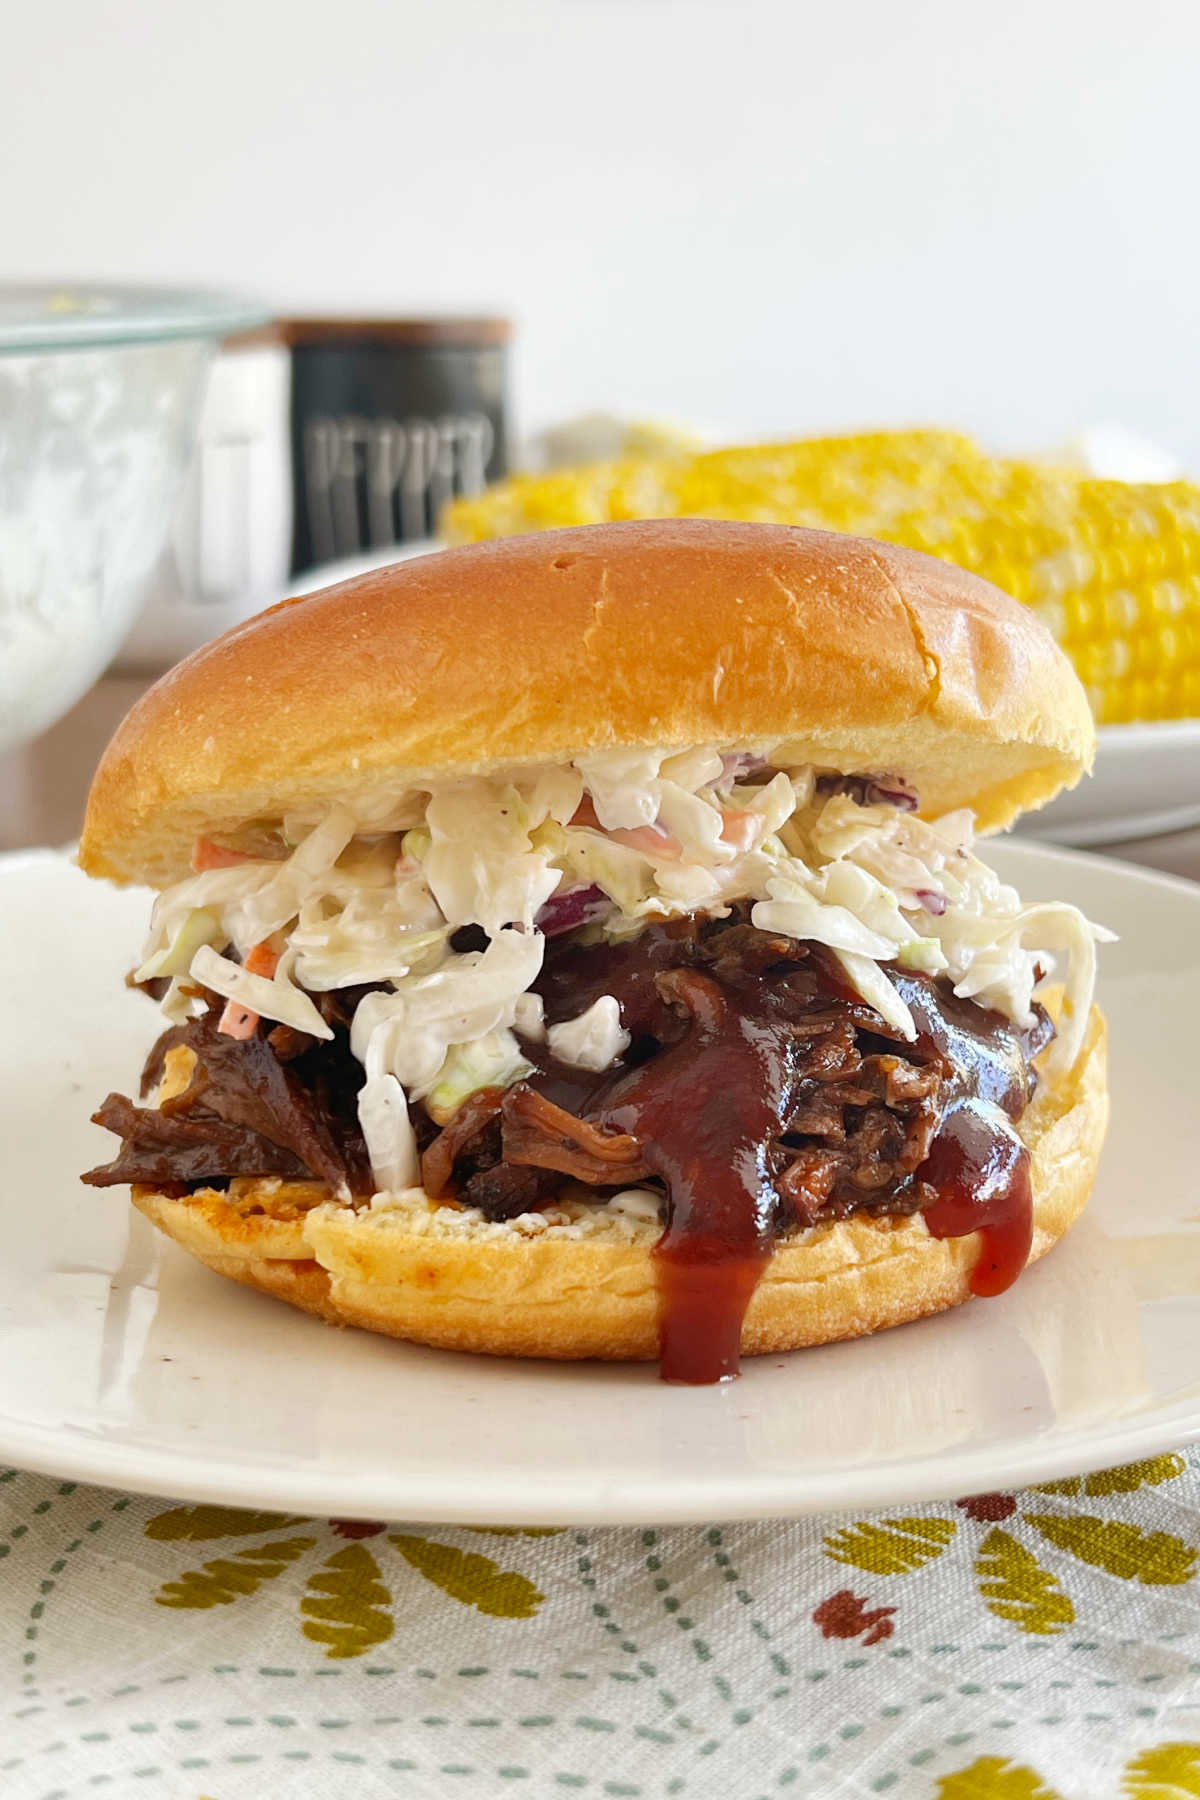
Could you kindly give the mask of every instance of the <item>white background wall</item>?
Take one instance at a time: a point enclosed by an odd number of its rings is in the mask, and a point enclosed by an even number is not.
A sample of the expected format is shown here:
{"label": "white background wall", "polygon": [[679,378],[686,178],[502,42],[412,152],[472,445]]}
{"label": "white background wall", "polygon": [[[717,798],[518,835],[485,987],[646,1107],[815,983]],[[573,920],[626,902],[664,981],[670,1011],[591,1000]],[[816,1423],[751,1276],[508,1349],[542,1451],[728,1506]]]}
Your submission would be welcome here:
{"label": "white background wall", "polygon": [[277,307],[506,309],[520,322],[514,393],[524,426],[600,404],[779,432],[915,419],[962,423],[1000,444],[1049,445],[1080,425],[1111,417],[1154,436],[1200,469],[1200,382],[1196,326],[1200,268],[1200,4],[1187,0],[521,0],[347,0],[63,1],[13,4],[6,10],[0,80],[0,259],[4,273],[192,279],[258,291]]}

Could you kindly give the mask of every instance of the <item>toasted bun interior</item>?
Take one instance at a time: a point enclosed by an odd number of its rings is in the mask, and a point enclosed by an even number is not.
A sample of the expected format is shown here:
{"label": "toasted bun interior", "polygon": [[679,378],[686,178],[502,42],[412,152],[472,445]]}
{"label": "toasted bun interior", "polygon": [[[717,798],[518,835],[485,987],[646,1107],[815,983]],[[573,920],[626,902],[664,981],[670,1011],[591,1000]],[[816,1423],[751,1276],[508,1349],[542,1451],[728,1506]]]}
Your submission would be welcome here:
{"label": "toasted bun interior", "polygon": [[[652,1252],[660,1227],[585,1201],[540,1215],[503,1226],[414,1195],[397,1205],[361,1212],[331,1203],[320,1184],[238,1180],[226,1194],[205,1189],[183,1200],[135,1186],[133,1201],[148,1218],[211,1269],[336,1323],[436,1346],[497,1354],[553,1358],[652,1359],[657,1353],[658,1301]],[[861,1216],[795,1233],[780,1243],[751,1300],[741,1337],[744,1354],[774,1352],[850,1338],[944,1310],[970,1298],[970,1275],[979,1254],[979,1236],[935,1240],[916,1216],[877,1220]],[[1094,1008],[1082,1056],[1066,1077],[1042,1081],[1020,1127],[1031,1153],[1036,1222],[1031,1262],[1053,1247],[1080,1215],[1092,1186],[1108,1114],[1104,1020]]]}
{"label": "toasted bun interior", "polygon": [[79,858],[90,874],[163,886],[187,873],[191,843],[201,832],[235,844],[239,833],[336,799],[354,802],[471,772],[565,759],[602,748],[783,747],[778,760],[849,772],[893,769],[917,785],[927,815],[970,804],[982,829],[998,828],[1078,779],[1091,762],[1095,735],[1084,692],[1063,654],[1031,611],[965,571],[895,546],[799,528],[686,519],[604,525],[496,541],[407,561],[271,609],[190,656],[146,694],[119,728],[94,777]]}

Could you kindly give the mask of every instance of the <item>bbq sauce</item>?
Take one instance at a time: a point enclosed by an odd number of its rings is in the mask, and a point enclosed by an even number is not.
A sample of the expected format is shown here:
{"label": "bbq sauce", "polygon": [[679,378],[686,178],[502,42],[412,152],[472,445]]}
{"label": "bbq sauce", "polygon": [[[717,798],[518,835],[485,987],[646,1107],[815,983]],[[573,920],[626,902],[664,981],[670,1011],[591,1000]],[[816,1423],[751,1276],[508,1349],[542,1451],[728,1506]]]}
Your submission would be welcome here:
{"label": "bbq sauce", "polygon": [[666,1183],[671,1201],[667,1226],[656,1248],[660,1303],[660,1370],[663,1380],[702,1385],[730,1379],[738,1373],[740,1336],[745,1310],[778,1236],[780,1204],[772,1179],[771,1150],[787,1112],[796,1071],[786,1032],[735,994],[699,971],[678,969],[660,978],[661,987],[691,1020],[684,1038],[616,1081],[588,1109],[595,1124],[638,1138],[647,1166]]}
{"label": "bbq sauce", "polygon": [[[668,1189],[668,1223],[655,1249],[660,1301],[660,1366],[663,1380],[702,1385],[736,1377],[743,1320],[755,1287],[779,1237],[792,1225],[773,1182],[779,1143],[796,1087],[796,1019],[768,975],[733,988],[692,967],[670,967],[671,953],[688,959],[692,944],[670,944],[662,928],[651,928],[640,941],[613,952],[576,951],[557,957],[543,987],[551,1014],[570,1016],[602,991],[618,992],[625,1024],[636,1033],[667,1007],[674,1018],[673,1039],[633,1069],[575,1084],[545,1070],[533,1083],[597,1125],[638,1139],[646,1164]],[[819,958],[824,987],[857,1011],[864,1047],[894,1051],[940,1069],[943,1116],[925,1161],[911,1179],[928,1198],[921,1204],[928,1229],[936,1238],[980,1233],[981,1251],[970,1285],[980,1296],[1002,1293],[1025,1267],[1032,1239],[1032,1200],[1028,1153],[1014,1127],[1033,1090],[1030,1062],[1053,1031],[1043,1014],[1032,1032],[1021,1034],[1002,1016],[953,995],[947,983],[891,967],[888,971],[918,1026],[916,1044],[904,1044],[882,1024],[863,1026],[863,1007],[832,958]]]}
{"label": "bbq sauce", "polygon": [[1005,1291],[1024,1269],[1032,1246],[1033,1210],[1028,1151],[1005,1114],[985,1101],[968,1099],[949,1111],[919,1175],[935,1190],[936,1198],[923,1212],[928,1231],[938,1239],[979,1232],[982,1247],[969,1284],[975,1296],[995,1296]]}
{"label": "bbq sauce", "polygon": [[980,1253],[969,1283],[976,1296],[995,1297],[1012,1285],[1027,1264],[1033,1236],[1033,1206],[1029,1153],[1013,1124],[1026,1107],[1034,1084],[1029,1062],[1053,1035],[1048,1017],[1039,1010],[1032,1030],[1022,1034],[1000,1015],[954,996],[947,986],[891,972],[918,1025],[918,1048],[931,1044],[951,1064],[945,1115],[918,1177],[936,1196],[922,1211],[928,1231],[937,1239],[980,1233]]}

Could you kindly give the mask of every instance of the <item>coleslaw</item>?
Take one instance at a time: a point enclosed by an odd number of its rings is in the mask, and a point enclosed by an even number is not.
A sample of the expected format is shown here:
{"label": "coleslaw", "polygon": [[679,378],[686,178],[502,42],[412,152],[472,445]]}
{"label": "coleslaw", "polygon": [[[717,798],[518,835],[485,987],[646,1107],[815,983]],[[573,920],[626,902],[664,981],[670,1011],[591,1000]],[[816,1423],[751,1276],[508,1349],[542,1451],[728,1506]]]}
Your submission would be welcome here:
{"label": "coleslaw", "polygon": [[[617,943],[657,919],[749,901],[755,927],[824,945],[836,956],[857,993],[903,1038],[916,1037],[913,1019],[888,975],[888,964],[948,978],[957,993],[1028,1027],[1036,992],[1053,971],[1064,984],[1063,1010],[1047,1062],[1059,1071],[1073,1064],[1083,1043],[1095,977],[1095,944],[1111,937],[1067,903],[1026,905],[975,853],[973,815],[964,809],[930,821],[919,816],[908,785],[897,776],[831,777],[809,768],[776,767],[769,746],[706,747],[675,753],[626,749],[376,798],[367,813],[334,804],[321,817],[284,819],[277,856],[242,856],[228,862],[209,844],[195,873],[158,896],[138,979],[170,978],[163,1009],[176,1021],[197,1003],[192,983],[224,996],[238,1020],[251,1013],[323,1039],[333,1035],[311,995],[369,986],[354,1012],[350,1046],[366,1072],[358,1110],[378,1186],[389,1193],[416,1183],[417,1159],[408,1102],[419,1099],[442,1124],[478,1087],[509,1085],[530,1071],[520,1043],[545,1036],[536,982],[547,936],[569,929]],[[552,1053],[590,1068],[609,1067],[628,1045],[616,1001],[607,995],[578,1019],[550,1027]],[[455,947],[463,926],[486,933],[486,948]],[[269,940],[272,957],[252,957]]]}

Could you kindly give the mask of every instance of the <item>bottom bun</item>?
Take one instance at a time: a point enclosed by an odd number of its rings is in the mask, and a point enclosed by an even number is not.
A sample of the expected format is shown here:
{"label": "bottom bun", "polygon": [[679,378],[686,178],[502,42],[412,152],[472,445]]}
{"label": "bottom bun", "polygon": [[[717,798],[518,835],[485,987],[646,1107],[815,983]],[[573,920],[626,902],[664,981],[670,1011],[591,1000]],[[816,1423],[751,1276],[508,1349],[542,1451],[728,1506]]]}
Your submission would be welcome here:
{"label": "bottom bun", "polygon": [[[435,1346],[503,1355],[571,1359],[653,1359],[658,1349],[658,1297],[652,1251],[662,1225],[596,1204],[581,1187],[545,1211],[500,1224],[429,1200],[420,1189],[378,1199],[362,1211],[332,1201],[321,1183],[238,1178],[225,1193],[203,1189],[183,1199],[135,1186],[132,1201],[146,1217],[211,1269],[333,1322]],[[938,1240],[918,1214],[900,1218],[856,1217],[795,1232],[781,1241],[750,1300],[740,1341],[745,1354],[769,1353],[851,1338],[948,1309],[971,1297],[970,1278],[980,1250],[978,1234]],[[1108,1114],[1104,1017],[1094,1008],[1083,1053],[1067,1076],[1042,1080],[1020,1128],[1031,1153],[1035,1219],[1031,1263],[1052,1247],[1078,1218],[1091,1191]]]}

